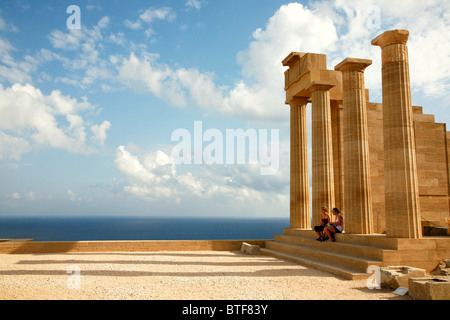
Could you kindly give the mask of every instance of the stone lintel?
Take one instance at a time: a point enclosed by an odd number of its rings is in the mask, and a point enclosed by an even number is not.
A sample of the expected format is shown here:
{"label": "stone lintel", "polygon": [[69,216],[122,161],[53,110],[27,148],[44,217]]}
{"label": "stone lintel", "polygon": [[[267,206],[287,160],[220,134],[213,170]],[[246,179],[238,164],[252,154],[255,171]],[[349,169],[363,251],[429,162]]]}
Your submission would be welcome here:
{"label": "stone lintel", "polygon": [[334,69],[338,71],[344,72],[345,71],[364,71],[365,69],[366,68],[372,64],[372,60],[364,59],[350,58],[346,58],[341,62],[337,65],[336,65]]}
{"label": "stone lintel", "polygon": [[375,46],[379,46],[383,48],[390,45],[397,44],[402,44],[406,45],[407,41],[408,41],[409,33],[407,30],[402,30],[396,29],[398,30],[393,30],[387,31],[373,39],[371,43],[371,44]]}
{"label": "stone lintel", "polygon": [[285,66],[291,67],[297,63],[306,53],[298,52],[292,52],[282,61],[282,65]]}

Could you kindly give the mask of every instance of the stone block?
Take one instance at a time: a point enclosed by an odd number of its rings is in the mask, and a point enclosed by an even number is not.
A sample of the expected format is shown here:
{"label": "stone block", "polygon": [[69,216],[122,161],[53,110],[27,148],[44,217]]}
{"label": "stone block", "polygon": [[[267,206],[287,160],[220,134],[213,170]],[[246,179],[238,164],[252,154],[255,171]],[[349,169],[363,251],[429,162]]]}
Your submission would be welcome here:
{"label": "stone block", "polygon": [[432,275],[437,275],[450,276],[450,259],[446,259],[446,260],[441,261],[438,265],[434,270],[429,273]]}
{"label": "stone block", "polygon": [[251,255],[260,255],[262,254],[259,246],[257,245],[252,245],[248,243],[244,242],[243,241],[240,252]]}
{"label": "stone block", "polygon": [[399,287],[403,287],[408,288],[408,280],[413,277],[426,277],[426,270],[407,266],[389,266],[387,267],[382,267],[380,276],[381,284],[381,288],[390,288],[395,290]]}
{"label": "stone block", "polygon": [[421,278],[409,278],[409,296],[421,300],[450,300],[450,279],[442,277],[433,277],[435,278],[427,277]]}

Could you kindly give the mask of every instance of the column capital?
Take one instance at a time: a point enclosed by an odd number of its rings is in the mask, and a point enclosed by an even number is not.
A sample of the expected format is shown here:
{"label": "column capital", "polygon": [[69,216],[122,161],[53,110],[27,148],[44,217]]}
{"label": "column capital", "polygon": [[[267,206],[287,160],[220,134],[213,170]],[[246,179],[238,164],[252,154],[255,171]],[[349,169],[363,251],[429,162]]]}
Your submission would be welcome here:
{"label": "column capital", "polygon": [[408,41],[409,33],[407,30],[397,30],[399,29],[395,30],[387,31],[373,39],[371,43],[371,44],[375,46],[379,46],[383,48],[390,45],[397,44],[401,44],[406,45],[407,41]]}
{"label": "column capital", "polygon": [[341,72],[350,71],[363,72],[366,68],[372,64],[372,60],[364,59],[350,58],[346,58],[341,62],[337,65],[336,65],[334,69]]}
{"label": "column capital", "polygon": [[305,105],[309,102],[307,97],[293,97],[291,100],[285,103],[291,106],[300,105]]}
{"label": "column capital", "polygon": [[307,89],[311,92],[317,91],[318,90],[327,91],[336,86],[336,84],[332,82],[328,81],[313,81],[309,86]]}

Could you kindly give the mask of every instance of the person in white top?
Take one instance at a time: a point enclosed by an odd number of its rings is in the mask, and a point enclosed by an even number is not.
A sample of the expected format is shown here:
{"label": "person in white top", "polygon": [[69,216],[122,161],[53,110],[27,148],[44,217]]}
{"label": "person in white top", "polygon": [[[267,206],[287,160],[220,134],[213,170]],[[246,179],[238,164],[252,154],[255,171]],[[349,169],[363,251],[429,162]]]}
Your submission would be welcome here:
{"label": "person in white top", "polygon": [[340,212],[337,208],[333,208],[334,223],[332,224],[327,226],[324,230],[325,235],[323,241],[331,240],[333,242],[335,241],[334,234],[337,233],[342,233],[343,229],[343,218]]}

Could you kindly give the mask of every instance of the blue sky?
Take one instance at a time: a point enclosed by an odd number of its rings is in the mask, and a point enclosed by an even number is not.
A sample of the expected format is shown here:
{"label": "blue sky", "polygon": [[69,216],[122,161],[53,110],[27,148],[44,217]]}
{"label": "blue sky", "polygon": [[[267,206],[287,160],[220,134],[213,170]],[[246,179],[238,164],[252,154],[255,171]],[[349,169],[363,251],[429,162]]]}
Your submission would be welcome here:
{"label": "blue sky", "polygon": [[[380,48],[370,46],[370,41],[385,30],[400,28],[410,30],[409,50],[413,104],[424,106],[424,113],[436,114],[436,122],[449,123],[450,45],[450,5],[444,1],[317,1],[245,0],[87,1],[1,0],[0,5],[0,215],[107,215],[289,217],[289,112],[284,103],[284,68],[280,62],[292,51],[326,53],[329,70],[346,57],[373,59],[373,65],[366,70],[366,83],[372,102],[381,102]],[[279,130],[279,170],[274,175],[260,175],[260,164],[196,165],[174,163],[170,155],[177,142],[171,140],[172,133],[181,127],[194,134],[194,121],[201,121],[203,130],[216,129],[225,134],[227,129]],[[67,7],[74,4],[80,7],[82,29],[69,31]]]}

